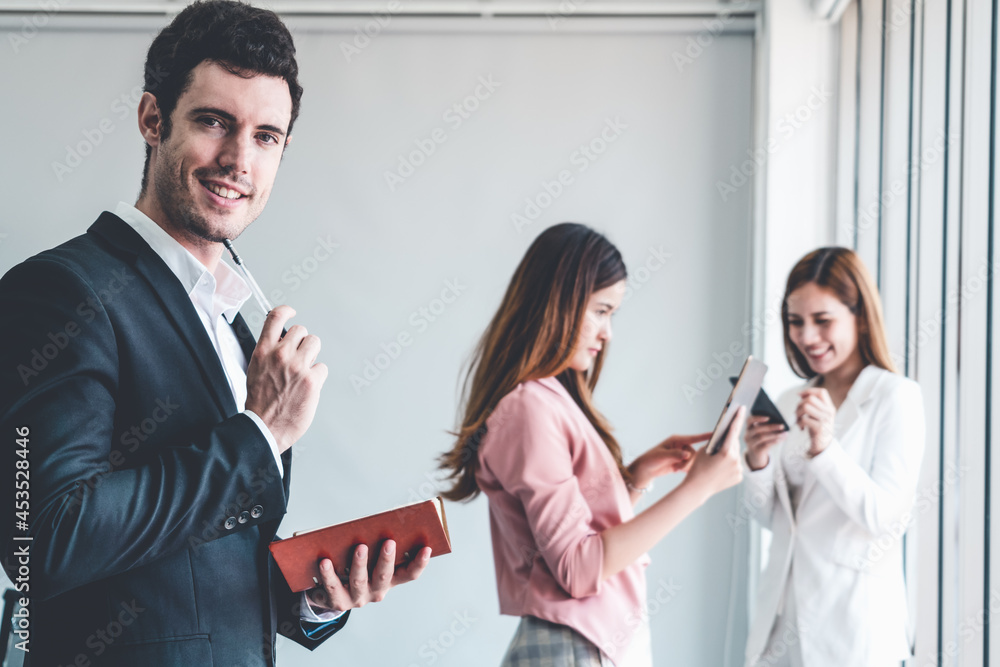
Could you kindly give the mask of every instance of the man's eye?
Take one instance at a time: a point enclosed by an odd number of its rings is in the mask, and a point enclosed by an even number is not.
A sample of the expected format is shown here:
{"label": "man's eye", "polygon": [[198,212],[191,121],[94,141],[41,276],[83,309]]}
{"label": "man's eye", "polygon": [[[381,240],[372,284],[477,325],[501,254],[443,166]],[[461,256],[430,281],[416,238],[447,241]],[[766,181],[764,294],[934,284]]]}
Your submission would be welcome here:
{"label": "man's eye", "polygon": [[277,137],[271,134],[264,133],[257,136],[266,143],[278,143]]}
{"label": "man's eye", "polygon": [[816,324],[821,326],[825,325],[829,323],[829,320],[825,319],[816,319]]}
{"label": "man's eye", "polygon": [[222,126],[219,120],[215,118],[211,117],[204,117],[199,119],[200,122],[208,127],[213,127]]}
{"label": "man's eye", "polygon": [[793,320],[789,322],[789,326],[794,327],[798,327],[802,326],[802,321]]}

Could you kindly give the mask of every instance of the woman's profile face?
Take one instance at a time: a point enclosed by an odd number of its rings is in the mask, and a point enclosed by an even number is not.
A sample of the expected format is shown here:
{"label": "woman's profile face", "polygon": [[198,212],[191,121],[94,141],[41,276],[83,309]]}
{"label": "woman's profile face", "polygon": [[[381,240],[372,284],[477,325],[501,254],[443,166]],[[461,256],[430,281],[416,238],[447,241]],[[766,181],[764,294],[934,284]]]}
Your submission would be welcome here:
{"label": "woman's profile face", "polygon": [[621,304],[627,284],[624,279],[612,285],[594,292],[589,297],[579,337],[570,361],[569,367],[582,372],[589,370],[601,349],[612,338],[611,317]]}
{"label": "woman's profile face", "polygon": [[811,282],[803,285],[792,292],[787,299],[789,338],[805,357],[812,371],[817,374],[824,375],[836,370],[846,363],[857,364],[861,361],[858,345],[857,318],[833,291]]}

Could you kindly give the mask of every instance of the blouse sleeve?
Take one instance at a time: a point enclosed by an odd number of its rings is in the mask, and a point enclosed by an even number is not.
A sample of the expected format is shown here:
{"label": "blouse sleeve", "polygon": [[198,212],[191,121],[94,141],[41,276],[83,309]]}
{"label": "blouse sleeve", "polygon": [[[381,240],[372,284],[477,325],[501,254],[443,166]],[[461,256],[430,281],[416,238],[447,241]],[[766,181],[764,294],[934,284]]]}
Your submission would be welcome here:
{"label": "blouse sleeve", "polygon": [[601,492],[600,486],[590,487],[583,493],[579,480],[574,473],[568,426],[554,407],[520,394],[501,404],[490,418],[487,446],[483,448],[482,461],[507,492],[520,501],[534,540],[533,555],[541,555],[558,584],[573,598],[587,597],[600,592],[602,578],[603,544],[601,536],[591,528],[592,512],[587,498]]}

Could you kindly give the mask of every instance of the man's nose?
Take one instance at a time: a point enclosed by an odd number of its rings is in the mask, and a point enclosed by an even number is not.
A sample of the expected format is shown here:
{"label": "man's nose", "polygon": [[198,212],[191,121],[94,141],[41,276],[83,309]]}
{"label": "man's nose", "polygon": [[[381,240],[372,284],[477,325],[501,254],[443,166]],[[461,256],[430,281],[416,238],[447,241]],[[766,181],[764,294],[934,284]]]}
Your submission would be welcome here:
{"label": "man's nose", "polygon": [[221,167],[231,171],[236,174],[248,174],[250,163],[250,157],[252,149],[252,137],[245,137],[238,134],[235,134],[226,140],[219,155],[218,162]]}

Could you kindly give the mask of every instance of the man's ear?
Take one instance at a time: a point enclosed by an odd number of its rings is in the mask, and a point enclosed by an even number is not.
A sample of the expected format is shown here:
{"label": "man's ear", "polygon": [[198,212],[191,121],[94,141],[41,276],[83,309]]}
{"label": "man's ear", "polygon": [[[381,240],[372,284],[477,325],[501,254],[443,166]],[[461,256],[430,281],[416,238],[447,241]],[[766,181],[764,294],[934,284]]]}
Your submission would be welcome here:
{"label": "man's ear", "polygon": [[155,96],[148,92],[144,92],[141,97],[138,107],[138,118],[139,130],[147,144],[152,147],[157,147],[162,140],[163,123],[160,110]]}
{"label": "man's ear", "polygon": [[286,138],[284,146],[287,149],[290,144],[292,140],[292,135],[288,134]]}

